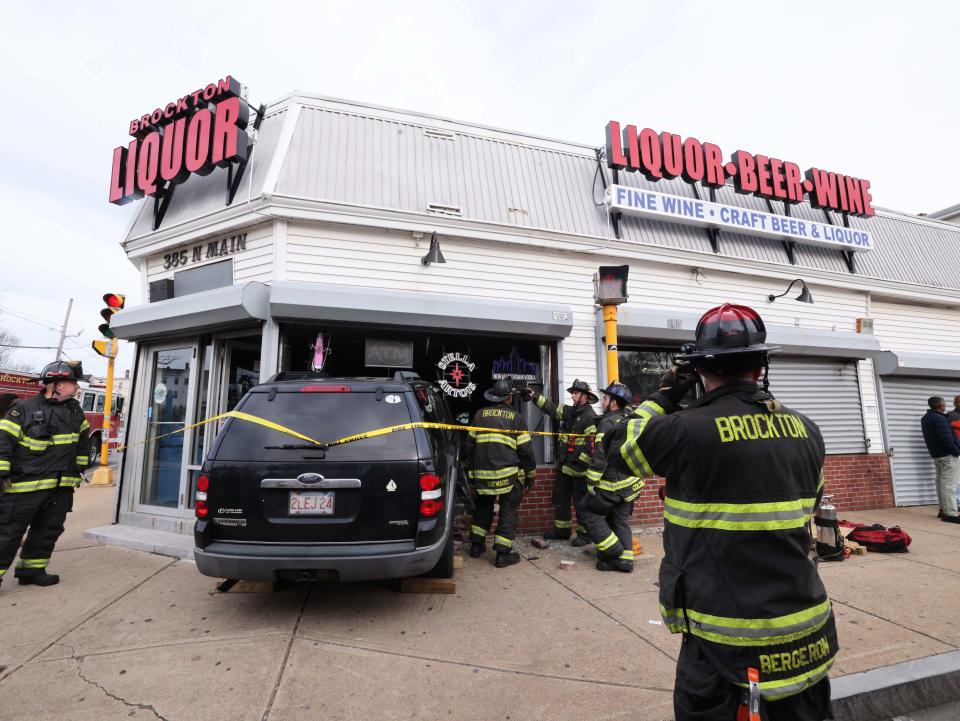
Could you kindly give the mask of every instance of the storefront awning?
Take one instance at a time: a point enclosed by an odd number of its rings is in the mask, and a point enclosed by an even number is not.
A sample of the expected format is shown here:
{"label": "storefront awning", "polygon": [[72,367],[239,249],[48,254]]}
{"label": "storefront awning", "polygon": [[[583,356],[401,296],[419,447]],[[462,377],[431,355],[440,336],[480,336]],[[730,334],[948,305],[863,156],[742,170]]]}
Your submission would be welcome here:
{"label": "storefront awning", "polygon": [[[767,324],[767,344],[779,346],[784,354],[821,357],[865,359],[880,355],[881,349],[878,339],[871,335],[848,332],[830,331],[773,324]],[[644,340],[679,344],[692,341],[700,315],[695,313],[648,308],[630,308],[629,304],[620,306],[618,316],[618,343]],[[598,332],[602,334],[603,330],[601,311],[598,311]]]}
{"label": "storefront awning", "polygon": [[216,289],[126,309],[113,316],[110,325],[118,338],[128,340],[160,337],[239,325],[243,323],[267,318],[269,287],[256,281],[245,284]]}
{"label": "storefront awning", "polygon": [[515,301],[510,302],[445,294],[414,293],[310,283],[283,282],[272,283],[269,304],[271,315],[277,319],[359,323],[410,327],[451,331],[514,334],[531,338],[556,339],[568,337],[572,329],[573,312],[569,306]]}
{"label": "storefront awning", "polygon": [[883,376],[891,375],[921,377],[960,378],[960,356],[924,353],[896,353],[889,351],[885,351],[878,355],[876,363],[877,372]]}

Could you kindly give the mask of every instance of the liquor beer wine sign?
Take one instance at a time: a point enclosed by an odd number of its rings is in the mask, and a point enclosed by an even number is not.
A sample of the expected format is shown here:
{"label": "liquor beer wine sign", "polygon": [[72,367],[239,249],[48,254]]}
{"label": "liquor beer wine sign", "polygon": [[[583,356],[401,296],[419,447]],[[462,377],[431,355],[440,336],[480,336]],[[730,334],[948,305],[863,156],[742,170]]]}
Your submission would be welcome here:
{"label": "liquor beer wine sign", "polygon": [[248,137],[246,133],[249,117],[249,107],[242,97],[241,84],[230,75],[170,102],[129,122],[129,133],[133,140],[114,150],[109,195],[110,203],[121,204],[146,196],[156,196],[168,184],[181,183],[192,174],[207,175],[216,167],[225,167],[245,160],[248,152]]}
{"label": "liquor beer wine sign", "polygon": [[729,161],[724,162],[721,149],[713,143],[701,143],[698,139],[665,132],[659,133],[647,128],[638,131],[636,125],[627,125],[622,131],[619,121],[609,121],[606,130],[607,162],[611,168],[640,172],[650,181],[680,177],[689,183],[701,183],[714,188],[723,187],[727,178],[731,178],[736,192],[795,204],[807,197],[813,207],[834,210],[846,214],[869,217],[874,215],[869,181],[812,167],[801,176],[800,167],[795,163],[741,150],[734,152]]}

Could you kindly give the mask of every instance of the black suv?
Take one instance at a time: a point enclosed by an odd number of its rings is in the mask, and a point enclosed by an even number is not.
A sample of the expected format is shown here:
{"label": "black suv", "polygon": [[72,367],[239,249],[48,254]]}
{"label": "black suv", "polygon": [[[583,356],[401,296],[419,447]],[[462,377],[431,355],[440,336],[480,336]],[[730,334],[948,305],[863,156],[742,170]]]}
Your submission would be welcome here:
{"label": "black suv", "polygon": [[[231,417],[217,436],[197,483],[195,557],[200,572],[208,576],[255,580],[313,579],[368,580],[427,575],[450,578],[453,571],[453,512],[459,447],[455,431],[419,428],[395,432],[324,449],[284,433]],[[235,410],[273,422],[325,442],[376,429],[418,421],[451,423],[449,411],[438,387],[402,371],[392,378],[331,378],[305,374],[282,374],[248,391]]]}

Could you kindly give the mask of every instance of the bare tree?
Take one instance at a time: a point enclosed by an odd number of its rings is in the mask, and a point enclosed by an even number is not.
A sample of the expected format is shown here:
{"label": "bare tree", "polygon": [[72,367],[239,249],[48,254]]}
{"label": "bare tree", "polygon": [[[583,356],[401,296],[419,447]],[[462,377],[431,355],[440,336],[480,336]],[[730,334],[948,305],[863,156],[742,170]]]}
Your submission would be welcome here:
{"label": "bare tree", "polygon": [[15,353],[20,345],[20,339],[10,331],[0,328],[0,368],[7,370],[16,371],[31,372],[34,370],[26,364],[14,360]]}

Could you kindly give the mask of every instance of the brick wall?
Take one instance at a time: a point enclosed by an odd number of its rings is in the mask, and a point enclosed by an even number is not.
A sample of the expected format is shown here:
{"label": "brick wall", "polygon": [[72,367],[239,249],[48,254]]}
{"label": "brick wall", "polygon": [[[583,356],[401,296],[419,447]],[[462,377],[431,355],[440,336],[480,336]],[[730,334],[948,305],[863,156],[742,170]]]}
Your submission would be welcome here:
{"label": "brick wall", "polygon": [[[885,454],[863,454],[859,455],[828,455],[824,466],[825,478],[825,493],[834,495],[833,503],[838,507],[841,519],[846,512],[880,508],[893,508],[894,502],[890,461]],[[525,497],[519,512],[519,533],[540,533],[550,529],[553,522],[551,495],[556,471],[551,467],[542,467],[537,468],[536,483],[533,492]],[[661,524],[663,507],[657,495],[657,489],[663,482],[661,478],[650,478],[636,501],[632,518],[634,523],[644,525]]]}

